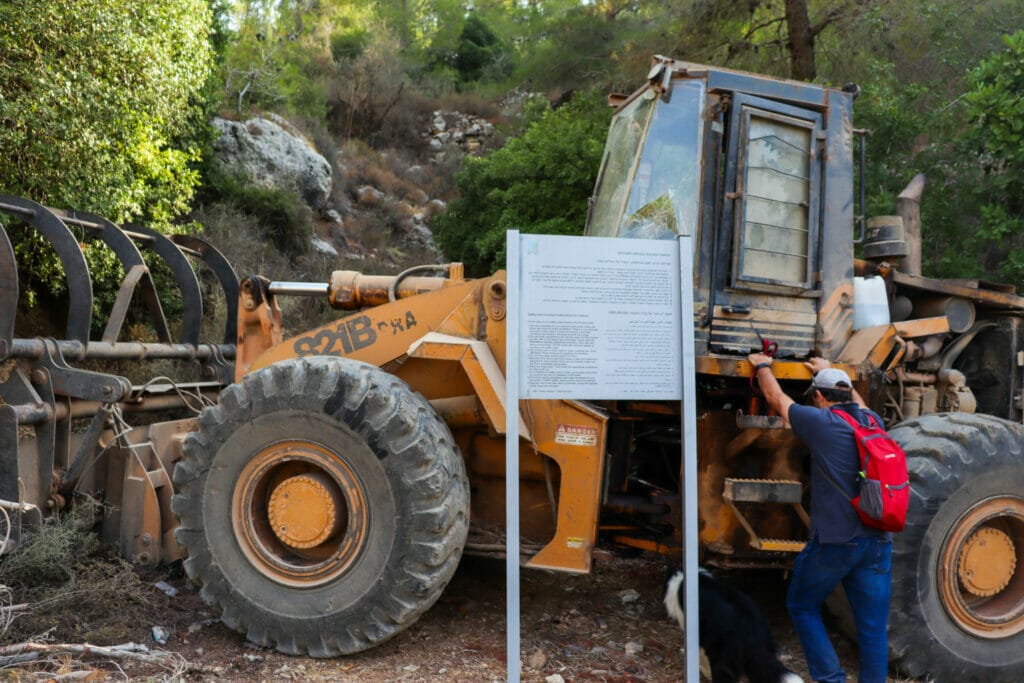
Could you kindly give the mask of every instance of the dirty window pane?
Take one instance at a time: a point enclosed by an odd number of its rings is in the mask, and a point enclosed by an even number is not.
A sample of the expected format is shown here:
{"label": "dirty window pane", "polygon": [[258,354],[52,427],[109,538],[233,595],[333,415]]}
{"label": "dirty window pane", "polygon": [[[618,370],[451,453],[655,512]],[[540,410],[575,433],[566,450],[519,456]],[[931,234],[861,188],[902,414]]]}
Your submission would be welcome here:
{"label": "dirty window pane", "polygon": [[741,267],[740,278],[804,286],[808,279],[809,236],[810,164],[812,145],[812,128],[782,119],[762,117],[751,112],[748,123],[744,176],[743,217],[740,261]]}
{"label": "dirty window pane", "polygon": [[622,214],[629,189],[630,174],[655,102],[654,92],[648,91],[627,105],[613,120],[610,127],[592,213],[586,234],[596,236],[616,236],[619,220]]}
{"label": "dirty window pane", "polygon": [[674,82],[670,100],[658,102],[637,168],[620,233],[622,237],[673,238],[678,234],[696,236],[699,211],[701,172],[701,143],[703,135],[704,82],[683,80]]}

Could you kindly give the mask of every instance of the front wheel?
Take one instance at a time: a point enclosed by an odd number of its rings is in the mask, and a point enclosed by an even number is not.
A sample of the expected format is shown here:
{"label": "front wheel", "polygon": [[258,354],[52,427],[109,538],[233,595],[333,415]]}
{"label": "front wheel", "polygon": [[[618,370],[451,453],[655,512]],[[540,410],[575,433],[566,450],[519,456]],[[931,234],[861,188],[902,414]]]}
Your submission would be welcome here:
{"label": "front wheel", "polygon": [[905,530],[895,536],[893,555],[893,589],[890,616],[890,649],[901,673],[944,681],[1014,682],[1024,680],[1024,427],[992,416],[953,413],[926,416],[897,425],[891,432],[907,453],[913,496]]}
{"label": "front wheel", "polygon": [[447,427],[428,403],[401,381],[371,365],[346,359],[315,357],[282,362],[257,371],[223,392],[219,404],[201,413],[199,429],[184,442],[185,457],[173,473],[177,491],[172,504],[181,524],[174,536],[187,551],[186,572],[200,586],[203,599],[221,608],[223,622],[257,643],[290,654],[332,656],[357,652],[381,643],[410,625],[438,598],[457,567],[468,531],[469,489],[464,464]]}

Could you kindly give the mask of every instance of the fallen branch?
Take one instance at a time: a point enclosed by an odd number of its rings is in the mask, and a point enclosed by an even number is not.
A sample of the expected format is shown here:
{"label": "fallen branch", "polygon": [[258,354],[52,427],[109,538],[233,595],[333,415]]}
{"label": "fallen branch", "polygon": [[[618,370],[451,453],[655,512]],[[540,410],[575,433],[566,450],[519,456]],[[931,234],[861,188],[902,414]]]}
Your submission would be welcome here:
{"label": "fallen branch", "polygon": [[37,661],[40,657],[40,653],[29,652],[23,654],[6,657],[0,657],[0,668],[5,668],[16,665],[32,661]]}
{"label": "fallen branch", "polygon": [[0,666],[6,666],[23,661],[25,656],[29,654],[90,656],[111,659],[130,660],[158,666],[171,670],[176,674],[184,673],[189,667],[188,662],[178,653],[159,650],[150,650],[147,646],[131,642],[114,646],[97,646],[89,644],[43,643],[26,642],[8,646],[0,647]]}
{"label": "fallen branch", "polygon": [[0,614],[9,614],[24,611],[33,606],[29,603],[24,603],[20,604],[7,606],[0,606]]}

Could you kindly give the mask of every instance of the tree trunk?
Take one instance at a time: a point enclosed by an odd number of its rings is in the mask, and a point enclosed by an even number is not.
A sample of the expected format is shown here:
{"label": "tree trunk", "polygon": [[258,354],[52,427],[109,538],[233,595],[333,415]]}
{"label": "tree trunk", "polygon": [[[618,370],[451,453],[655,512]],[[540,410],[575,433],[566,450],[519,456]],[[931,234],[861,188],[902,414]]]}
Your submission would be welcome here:
{"label": "tree trunk", "polygon": [[816,69],[814,47],[814,36],[810,24],[806,0],[785,0],[785,17],[788,31],[791,60],[791,77],[796,80],[811,81],[816,77]]}

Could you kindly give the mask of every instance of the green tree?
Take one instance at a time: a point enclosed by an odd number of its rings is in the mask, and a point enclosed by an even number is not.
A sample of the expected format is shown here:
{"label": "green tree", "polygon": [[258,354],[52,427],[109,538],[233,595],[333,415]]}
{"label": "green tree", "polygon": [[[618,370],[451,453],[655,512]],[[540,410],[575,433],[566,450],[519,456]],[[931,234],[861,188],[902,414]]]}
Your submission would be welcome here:
{"label": "green tree", "polygon": [[968,76],[968,88],[963,100],[970,126],[960,141],[958,150],[973,161],[980,175],[975,194],[980,204],[980,220],[972,239],[985,273],[996,272],[1018,284],[1024,282],[1024,30],[1005,37],[1005,49],[981,62]]}
{"label": "green tree", "polygon": [[460,195],[432,224],[438,244],[448,257],[464,262],[470,274],[480,276],[502,267],[505,259],[505,232],[513,228],[528,233],[559,234],[581,234],[585,223],[588,201],[594,187],[611,113],[600,93],[580,94],[565,106],[547,112],[520,137],[511,139],[505,146],[486,157],[469,159],[457,178]]}
{"label": "green tree", "polygon": [[118,0],[83,0],[75,3],[56,0],[25,0],[0,4],[0,132],[0,182],[5,192],[25,195],[47,204],[91,210],[119,221],[139,217],[162,224],[186,210],[199,176],[194,168],[199,146],[174,147],[188,121],[211,67],[211,13],[207,0],[166,0],[150,3],[125,3]]}
{"label": "green tree", "polygon": [[479,80],[487,68],[500,59],[501,49],[501,44],[498,38],[489,26],[475,14],[471,14],[467,19],[460,34],[454,63],[464,82]]}

